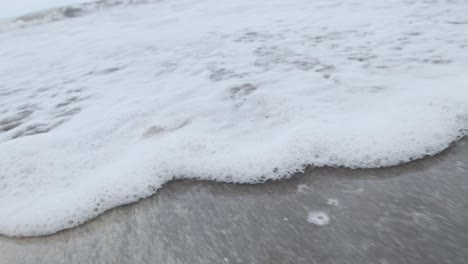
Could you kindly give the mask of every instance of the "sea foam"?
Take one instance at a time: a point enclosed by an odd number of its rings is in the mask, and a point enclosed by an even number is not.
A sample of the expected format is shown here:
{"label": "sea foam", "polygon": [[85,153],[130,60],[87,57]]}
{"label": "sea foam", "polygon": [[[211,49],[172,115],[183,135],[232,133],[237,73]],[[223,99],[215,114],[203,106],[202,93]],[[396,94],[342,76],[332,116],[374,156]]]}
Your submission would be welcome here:
{"label": "sea foam", "polygon": [[468,34],[468,3],[461,1],[442,2],[361,0],[352,2],[342,1],[273,0],[265,1],[175,0],[103,10],[100,12],[40,25],[9,29],[0,34],[0,233],[9,236],[24,236],[50,234],[82,223],[113,207],[135,201],[153,194],[165,183],[176,178],[193,178],[227,182],[254,183],[289,177],[309,164],[315,166],[343,166],[351,168],[372,168],[396,165],[438,153],[465,135],[468,127]]}

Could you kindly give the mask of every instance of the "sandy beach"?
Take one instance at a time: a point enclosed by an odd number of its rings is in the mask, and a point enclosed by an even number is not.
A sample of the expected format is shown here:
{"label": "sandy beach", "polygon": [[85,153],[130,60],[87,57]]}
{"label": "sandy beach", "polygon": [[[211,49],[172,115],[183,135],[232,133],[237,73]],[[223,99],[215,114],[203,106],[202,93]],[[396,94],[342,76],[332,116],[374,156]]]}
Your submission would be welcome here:
{"label": "sandy beach", "polygon": [[280,263],[352,263],[447,264],[466,263],[468,254],[468,140],[463,140],[448,150],[434,157],[391,168],[366,170],[355,170],[326,168],[310,169],[305,173],[283,181],[254,185],[244,185],[183,180],[168,183],[152,197],[133,204],[116,208],[81,226],[49,236],[30,238],[0,238],[0,264],[39,263]]}

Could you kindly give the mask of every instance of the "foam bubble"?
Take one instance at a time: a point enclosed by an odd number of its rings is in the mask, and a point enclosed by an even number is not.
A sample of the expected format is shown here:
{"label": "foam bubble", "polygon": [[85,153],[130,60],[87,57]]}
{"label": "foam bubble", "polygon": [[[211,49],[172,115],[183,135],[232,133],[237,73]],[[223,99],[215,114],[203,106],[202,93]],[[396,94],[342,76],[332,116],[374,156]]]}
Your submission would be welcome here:
{"label": "foam bubble", "polygon": [[309,213],[307,217],[307,221],[310,223],[321,226],[328,225],[330,220],[328,214],[322,211],[314,211]]}
{"label": "foam bubble", "polygon": [[255,183],[286,178],[303,169],[305,165],[371,168],[395,165],[438,153],[466,134],[468,126],[468,51],[463,33],[468,31],[468,24],[439,22],[462,19],[468,11],[468,5],[460,3],[391,3],[363,0],[353,4],[329,5],[329,1],[275,0],[264,4],[254,1],[192,1],[178,0],[118,9],[0,33],[0,74],[0,185],[0,234],[15,236],[50,234],[82,223],[115,206],[133,202],[153,194],[166,182],[178,178],[190,178],[241,183]]}
{"label": "foam bubble", "polygon": [[307,185],[303,184],[299,184],[297,187],[297,192],[302,193],[307,192],[308,189],[309,191],[309,187]]}
{"label": "foam bubble", "polygon": [[340,201],[337,199],[327,199],[327,204],[333,206],[338,206],[340,205]]}

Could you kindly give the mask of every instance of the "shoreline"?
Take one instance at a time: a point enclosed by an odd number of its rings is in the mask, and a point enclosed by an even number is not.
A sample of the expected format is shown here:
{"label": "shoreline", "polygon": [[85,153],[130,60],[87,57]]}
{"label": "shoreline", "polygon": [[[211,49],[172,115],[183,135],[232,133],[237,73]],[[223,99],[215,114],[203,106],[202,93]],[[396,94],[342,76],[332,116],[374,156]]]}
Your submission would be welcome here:
{"label": "shoreline", "polygon": [[[167,183],[152,196],[137,202],[115,208],[77,227],[46,236],[15,238],[0,236],[0,263],[126,263],[130,262],[181,263],[403,263],[463,263],[468,257],[468,249],[462,247],[468,243],[468,140],[464,139],[453,146],[433,157],[393,167],[372,169],[314,168],[285,180],[249,185],[189,180],[177,180]],[[311,218],[325,215],[327,222],[318,222]]]}

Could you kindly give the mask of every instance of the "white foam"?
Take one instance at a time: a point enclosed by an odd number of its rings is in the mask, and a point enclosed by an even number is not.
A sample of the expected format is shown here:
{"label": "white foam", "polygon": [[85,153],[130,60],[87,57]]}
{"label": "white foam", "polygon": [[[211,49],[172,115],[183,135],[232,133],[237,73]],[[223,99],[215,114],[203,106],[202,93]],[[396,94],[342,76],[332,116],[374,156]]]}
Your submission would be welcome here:
{"label": "white foam", "polygon": [[468,50],[466,46],[468,27],[465,18],[468,6],[464,1],[434,3],[367,0],[348,2],[333,1],[281,0],[262,1],[174,0],[156,4],[115,9],[72,19],[0,33],[0,211],[0,233],[12,236],[47,234],[75,226],[113,207],[151,195],[164,183],[174,178],[196,178],[220,181],[251,183],[287,177],[302,169],[305,164],[359,168],[390,166],[440,152],[466,133],[468,108]]}

